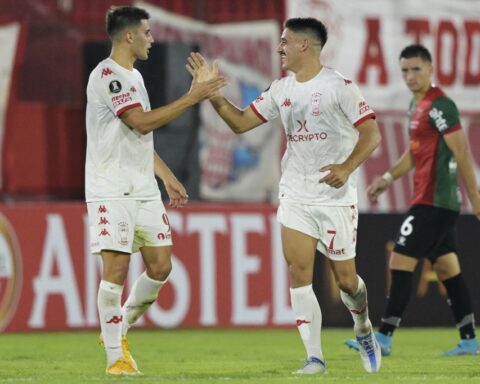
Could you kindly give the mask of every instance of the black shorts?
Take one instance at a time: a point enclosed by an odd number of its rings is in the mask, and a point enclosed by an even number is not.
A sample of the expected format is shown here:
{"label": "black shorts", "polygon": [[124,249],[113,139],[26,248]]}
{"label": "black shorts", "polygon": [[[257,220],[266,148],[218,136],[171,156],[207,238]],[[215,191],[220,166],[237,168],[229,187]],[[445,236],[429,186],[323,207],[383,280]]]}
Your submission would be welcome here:
{"label": "black shorts", "polygon": [[414,205],[409,209],[397,235],[394,248],[394,252],[407,256],[418,258],[427,258],[433,263],[438,257],[451,252],[456,252],[455,229],[456,221],[459,213],[448,209],[425,205]]}

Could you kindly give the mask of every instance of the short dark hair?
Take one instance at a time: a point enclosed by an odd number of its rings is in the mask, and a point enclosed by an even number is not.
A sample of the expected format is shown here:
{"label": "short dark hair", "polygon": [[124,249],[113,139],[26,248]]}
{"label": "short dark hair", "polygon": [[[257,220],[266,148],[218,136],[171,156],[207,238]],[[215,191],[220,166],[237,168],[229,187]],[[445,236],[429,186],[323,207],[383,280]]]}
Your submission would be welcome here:
{"label": "short dark hair", "polygon": [[322,47],[326,44],[328,37],[328,32],[326,27],[323,23],[318,20],[314,18],[290,18],[285,22],[284,27],[289,29],[295,32],[309,33],[315,36],[321,43]]}
{"label": "short dark hair", "polygon": [[399,58],[399,60],[403,58],[405,59],[416,58],[416,57],[420,58],[424,61],[431,63],[432,63],[432,57],[428,49],[424,46],[420,44],[413,44],[404,48],[401,52]]}
{"label": "short dark hair", "polygon": [[128,6],[112,6],[108,11],[106,15],[106,30],[110,38],[114,38],[117,33],[128,27],[136,26],[140,24],[141,20],[148,20],[150,17],[149,13],[145,10],[141,8],[134,7]]}

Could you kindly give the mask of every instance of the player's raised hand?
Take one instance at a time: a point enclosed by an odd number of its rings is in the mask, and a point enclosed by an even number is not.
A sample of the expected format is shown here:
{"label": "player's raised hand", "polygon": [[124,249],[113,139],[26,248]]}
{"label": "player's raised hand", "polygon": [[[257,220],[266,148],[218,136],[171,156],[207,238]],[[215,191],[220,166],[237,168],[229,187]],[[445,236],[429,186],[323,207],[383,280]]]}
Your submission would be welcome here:
{"label": "player's raised hand", "polygon": [[377,204],[379,195],[386,191],[391,184],[386,180],[382,177],[377,177],[367,188],[367,195],[370,202],[374,204]]}
{"label": "player's raised hand", "polygon": [[224,87],[226,83],[225,79],[221,77],[217,77],[203,82],[199,82],[194,79],[191,84],[190,90],[189,90],[188,94],[193,98],[195,102],[198,102],[218,95],[219,90]]}
{"label": "player's raised hand", "polygon": [[194,81],[201,82],[207,81],[219,77],[218,62],[215,60],[211,68],[208,63],[205,59],[200,53],[196,52],[192,52],[187,60],[188,62],[186,66],[187,71],[192,75]]}
{"label": "player's raised hand", "polygon": [[[219,76],[219,71],[218,62],[214,61],[212,68],[205,59],[200,53],[196,52],[192,52],[187,60],[186,68],[188,72],[193,76],[192,85],[211,81],[215,79],[223,79],[223,77]],[[220,87],[212,93],[209,97],[220,96]]]}

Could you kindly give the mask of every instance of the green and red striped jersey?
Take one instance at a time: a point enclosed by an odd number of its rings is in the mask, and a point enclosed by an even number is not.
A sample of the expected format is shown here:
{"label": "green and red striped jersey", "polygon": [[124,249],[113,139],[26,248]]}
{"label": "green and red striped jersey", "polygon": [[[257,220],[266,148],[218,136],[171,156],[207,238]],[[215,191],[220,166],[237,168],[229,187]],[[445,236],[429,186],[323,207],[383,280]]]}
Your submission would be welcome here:
{"label": "green and red striped jersey", "polygon": [[462,129],[458,110],[454,102],[438,87],[432,86],[428,91],[423,99],[417,102],[414,98],[410,104],[409,113],[410,150],[415,163],[413,204],[423,204],[458,211],[460,207],[460,196],[457,179],[457,167],[454,155],[448,147],[444,139],[444,135]]}

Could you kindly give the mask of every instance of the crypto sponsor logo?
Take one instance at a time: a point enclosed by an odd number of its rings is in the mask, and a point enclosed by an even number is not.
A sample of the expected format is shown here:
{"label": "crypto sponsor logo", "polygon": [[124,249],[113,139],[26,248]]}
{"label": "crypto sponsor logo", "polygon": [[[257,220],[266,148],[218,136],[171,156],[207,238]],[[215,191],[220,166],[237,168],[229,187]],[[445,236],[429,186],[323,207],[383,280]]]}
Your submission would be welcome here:
{"label": "crypto sponsor logo", "polygon": [[0,332],[7,326],[15,311],[21,291],[22,279],[22,270],[21,257],[15,233],[12,227],[4,215],[0,215]]}
{"label": "crypto sponsor logo", "polygon": [[308,131],[306,124],[307,126],[307,122],[305,119],[302,123],[300,120],[297,120],[298,125],[299,123],[299,129],[298,127],[297,132],[306,131],[304,132],[309,132],[309,129]]}

